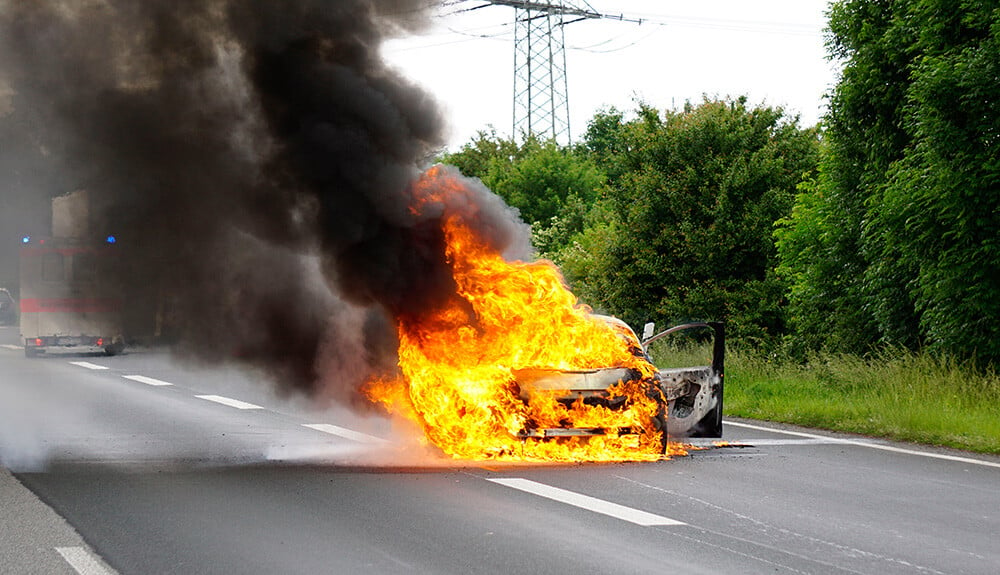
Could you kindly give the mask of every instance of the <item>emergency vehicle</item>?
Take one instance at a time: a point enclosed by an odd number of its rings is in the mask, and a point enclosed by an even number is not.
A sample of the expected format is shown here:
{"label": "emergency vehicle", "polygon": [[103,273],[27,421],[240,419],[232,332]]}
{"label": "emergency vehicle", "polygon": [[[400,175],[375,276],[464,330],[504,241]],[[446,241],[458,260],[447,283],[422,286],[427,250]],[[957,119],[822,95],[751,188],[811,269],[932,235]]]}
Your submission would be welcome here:
{"label": "emergency vehicle", "polygon": [[[121,325],[121,298],[112,284],[111,268],[117,261],[117,238],[112,235],[96,238],[87,234],[87,226],[76,223],[86,219],[86,195],[79,192],[53,201],[53,231],[71,230],[65,234],[46,237],[24,236],[21,240],[19,263],[20,281],[20,332],[24,342],[25,356],[30,357],[57,352],[88,353],[102,352],[111,355],[121,352],[124,347]],[[58,209],[62,205],[68,209]]]}

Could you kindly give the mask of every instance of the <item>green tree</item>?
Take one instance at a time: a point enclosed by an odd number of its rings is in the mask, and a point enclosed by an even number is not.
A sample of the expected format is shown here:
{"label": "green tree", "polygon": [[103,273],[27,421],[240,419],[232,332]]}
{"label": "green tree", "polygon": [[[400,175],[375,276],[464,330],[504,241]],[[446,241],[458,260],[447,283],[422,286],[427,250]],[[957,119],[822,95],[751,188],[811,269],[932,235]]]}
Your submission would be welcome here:
{"label": "green tree", "polygon": [[622,141],[613,145],[592,141],[585,144],[605,155],[604,161],[615,165],[607,170],[620,175],[608,185],[607,198],[613,214],[579,235],[561,259],[574,286],[582,285],[596,307],[621,316],[635,325],[648,320],[672,322],[698,318],[727,320],[736,337],[770,340],[784,332],[782,302],[786,285],[774,274],[777,253],[772,239],[773,223],[790,212],[797,183],[816,166],[817,136],[814,129],[803,130],[779,108],[748,106],[745,98],[705,102],[662,114],[645,104],[638,109],[637,119],[615,128]]}
{"label": "green tree", "polygon": [[465,175],[479,178],[510,205],[518,209],[523,220],[532,225],[535,247],[544,255],[553,252],[565,244],[572,235],[582,230],[586,214],[597,197],[605,179],[604,174],[585,153],[560,146],[553,140],[540,140],[529,135],[520,145],[511,139],[500,138],[494,133],[480,132],[477,137],[458,152],[441,157],[441,161],[457,166]]}
{"label": "green tree", "polygon": [[909,17],[923,24],[911,50],[919,54],[912,64],[903,121],[914,142],[888,173],[882,204],[873,222],[885,235],[885,255],[899,257],[912,275],[908,286],[918,314],[921,336],[932,348],[994,362],[1000,359],[1000,329],[995,319],[1000,316],[1000,93],[1000,7],[991,2],[946,2],[940,0],[909,3]]}
{"label": "green tree", "polygon": [[1000,328],[993,319],[1000,314],[1000,191],[1000,81],[1000,9],[992,2],[969,0],[852,0],[833,3],[830,14],[830,55],[844,62],[844,72],[834,91],[826,124],[823,164],[815,184],[803,190],[793,216],[778,234],[785,273],[792,278],[791,309],[799,333],[809,334],[809,346],[861,352],[876,344],[922,346],[993,362],[1000,358]]}
{"label": "green tree", "polygon": [[610,182],[618,181],[626,167],[618,161],[621,157],[627,143],[625,136],[626,124],[623,113],[614,108],[598,111],[588,123],[583,142],[578,145],[578,151],[586,154],[602,168]]}
{"label": "green tree", "polygon": [[901,17],[896,1],[852,0],[831,5],[828,47],[832,58],[845,62],[841,78],[832,95],[829,112],[824,120],[824,145],[818,178],[802,188],[792,218],[783,221],[777,235],[782,261],[781,272],[793,281],[790,299],[790,313],[796,347],[813,349],[827,347],[838,351],[862,353],[878,342],[911,343],[915,338],[914,322],[904,319],[912,315],[912,300],[904,289],[905,282],[889,281],[893,276],[907,275],[897,268],[898,258],[881,260],[886,264],[878,274],[872,273],[872,262],[880,260],[882,237],[867,224],[871,203],[879,196],[882,177],[910,141],[899,120],[902,114],[909,55],[891,47],[905,42],[893,24]]}
{"label": "green tree", "polygon": [[541,141],[529,137],[522,146],[520,159],[512,165],[511,170],[495,170],[482,179],[491,189],[502,197],[511,205],[519,209],[524,220],[530,223],[546,223],[559,214],[572,196],[586,203],[594,200],[605,177],[590,159],[581,156],[559,146],[553,141]]}
{"label": "green tree", "polygon": [[457,152],[445,154],[440,157],[438,161],[457,167],[465,176],[485,179],[492,172],[508,169],[522,156],[521,148],[514,139],[499,137],[493,128],[488,131],[480,130],[474,138]]}

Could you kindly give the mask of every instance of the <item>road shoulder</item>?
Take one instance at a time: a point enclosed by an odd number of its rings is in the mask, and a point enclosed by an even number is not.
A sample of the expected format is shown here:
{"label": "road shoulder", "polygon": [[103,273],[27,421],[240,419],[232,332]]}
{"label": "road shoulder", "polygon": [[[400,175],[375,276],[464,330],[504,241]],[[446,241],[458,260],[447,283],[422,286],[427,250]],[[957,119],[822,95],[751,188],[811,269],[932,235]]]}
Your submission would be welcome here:
{"label": "road shoulder", "polygon": [[68,523],[15,478],[6,468],[0,467],[0,499],[3,503],[0,513],[0,572],[21,575],[112,575],[117,573],[103,562]]}

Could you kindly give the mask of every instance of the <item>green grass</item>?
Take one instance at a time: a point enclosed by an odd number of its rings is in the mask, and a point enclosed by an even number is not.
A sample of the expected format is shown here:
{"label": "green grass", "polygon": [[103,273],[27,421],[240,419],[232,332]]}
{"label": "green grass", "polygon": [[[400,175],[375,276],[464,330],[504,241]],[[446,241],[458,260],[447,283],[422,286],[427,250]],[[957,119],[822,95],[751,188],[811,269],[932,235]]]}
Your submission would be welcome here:
{"label": "green grass", "polygon": [[[894,350],[871,359],[840,355],[818,355],[804,365],[786,360],[778,360],[742,351],[729,351],[726,361],[725,415],[752,418],[957,448],[983,453],[1000,454],[1000,374],[975,370],[966,364],[929,355]],[[666,349],[653,352],[658,366],[706,364],[705,350]]]}

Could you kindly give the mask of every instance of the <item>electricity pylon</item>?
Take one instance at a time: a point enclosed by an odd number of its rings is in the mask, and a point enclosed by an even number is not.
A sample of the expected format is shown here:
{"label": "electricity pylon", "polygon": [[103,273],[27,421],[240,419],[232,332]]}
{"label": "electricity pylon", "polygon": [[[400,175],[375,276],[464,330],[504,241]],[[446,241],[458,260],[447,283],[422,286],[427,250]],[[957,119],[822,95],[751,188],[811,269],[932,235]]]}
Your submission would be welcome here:
{"label": "electricity pylon", "polygon": [[562,0],[544,1],[512,0],[486,0],[488,4],[515,7],[515,48],[513,116],[514,134],[535,135],[549,137],[569,143],[571,135],[570,130],[564,30],[565,25],[587,19],[609,18],[625,20],[622,16],[607,16],[596,11],[585,1]]}

